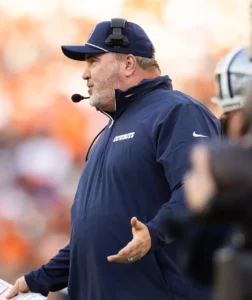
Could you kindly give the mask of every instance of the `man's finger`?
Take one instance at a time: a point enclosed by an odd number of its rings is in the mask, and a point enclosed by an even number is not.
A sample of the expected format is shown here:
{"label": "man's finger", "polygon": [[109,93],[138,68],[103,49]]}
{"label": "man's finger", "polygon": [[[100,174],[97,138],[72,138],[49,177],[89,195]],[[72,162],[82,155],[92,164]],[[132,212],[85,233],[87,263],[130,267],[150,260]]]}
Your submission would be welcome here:
{"label": "man's finger", "polygon": [[128,263],[127,257],[126,259],[124,256],[121,256],[117,254],[117,255],[108,256],[107,259],[109,262],[125,263]]}
{"label": "man's finger", "polygon": [[131,220],[131,224],[132,226],[135,230],[139,230],[143,229],[145,225],[141,222],[135,217],[134,216]]}
{"label": "man's finger", "polygon": [[130,258],[141,257],[142,252],[141,251],[140,247],[135,247],[137,248],[127,249],[129,250],[125,249],[127,250],[121,250],[118,254],[121,259],[128,260]]}
{"label": "man's finger", "polygon": [[15,285],[14,285],[7,296],[6,295],[6,299],[10,299],[16,296],[19,292],[18,286],[17,288]]}
{"label": "man's finger", "polygon": [[117,253],[119,254],[112,255],[107,257],[108,261],[113,262],[118,262],[125,263],[129,262],[128,259],[128,258],[132,257],[136,257],[140,255],[141,254],[139,250],[139,244],[135,241],[131,241],[122,249]]}
{"label": "man's finger", "polygon": [[136,255],[129,257],[128,258],[124,256],[116,255],[108,256],[107,259],[109,262],[123,263],[125,264],[129,263],[132,263],[140,259],[141,257],[141,255],[140,254],[136,254]]}
{"label": "man's finger", "polygon": [[127,256],[127,257],[134,251],[138,249],[139,245],[139,243],[135,240],[133,240],[127,244],[124,248],[120,250],[118,254],[120,255]]}
{"label": "man's finger", "polygon": [[129,263],[132,263],[137,261],[141,259],[141,255],[139,254],[134,256],[133,256],[127,259]]}
{"label": "man's finger", "polygon": [[137,223],[138,219],[136,217],[132,217],[131,219],[131,223],[132,227],[135,227]]}
{"label": "man's finger", "polygon": [[141,251],[137,248],[138,249],[135,249],[131,251],[126,253],[120,254],[120,257],[122,257],[126,259],[131,258],[137,257],[141,255]]}

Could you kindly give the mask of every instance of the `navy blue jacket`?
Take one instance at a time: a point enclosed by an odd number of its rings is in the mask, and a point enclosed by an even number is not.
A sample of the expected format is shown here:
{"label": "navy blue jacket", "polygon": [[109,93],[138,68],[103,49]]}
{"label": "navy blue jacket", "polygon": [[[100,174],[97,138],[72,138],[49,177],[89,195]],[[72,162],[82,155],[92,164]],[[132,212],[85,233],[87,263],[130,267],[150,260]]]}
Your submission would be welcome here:
{"label": "navy blue jacket", "polygon": [[[46,295],[50,291],[56,291],[68,286],[69,298],[73,300],[187,300],[207,299],[192,293],[201,291],[193,289],[176,264],[176,242],[171,239],[166,231],[164,220],[173,213],[186,210],[183,198],[183,192],[180,186],[185,172],[188,168],[188,152],[192,145],[209,137],[219,137],[221,131],[219,122],[205,106],[181,92],[173,91],[171,81],[168,76],[144,80],[140,84],[126,91],[116,90],[116,113],[109,116],[110,121],[91,151],[80,179],[71,212],[71,236],[69,244],[44,266],[24,276],[31,290]],[[148,226],[152,240],[152,248],[147,255],[135,263],[125,264],[109,263],[106,257],[116,253],[132,239],[130,220],[134,215]]]}

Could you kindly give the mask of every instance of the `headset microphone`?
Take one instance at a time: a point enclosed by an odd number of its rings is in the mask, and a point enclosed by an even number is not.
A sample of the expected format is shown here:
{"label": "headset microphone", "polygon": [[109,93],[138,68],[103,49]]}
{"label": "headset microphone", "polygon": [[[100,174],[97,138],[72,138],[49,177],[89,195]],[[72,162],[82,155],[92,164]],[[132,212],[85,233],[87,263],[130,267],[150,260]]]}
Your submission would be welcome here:
{"label": "headset microphone", "polygon": [[76,103],[80,102],[80,101],[85,99],[89,99],[91,97],[85,97],[79,94],[74,94],[71,96],[71,100]]}

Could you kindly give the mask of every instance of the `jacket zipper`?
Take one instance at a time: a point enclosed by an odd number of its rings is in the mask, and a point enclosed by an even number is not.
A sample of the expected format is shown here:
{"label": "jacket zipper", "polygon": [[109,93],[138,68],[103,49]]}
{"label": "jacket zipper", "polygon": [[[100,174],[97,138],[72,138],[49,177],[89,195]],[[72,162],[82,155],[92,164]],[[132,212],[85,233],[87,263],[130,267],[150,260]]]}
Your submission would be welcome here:
{"label": "jacket zipper", "polygon": [[112,127],[114,123],[114,119],[107,113],[104,111],[100,109],[100,111],[108,117],[111,121],[111,123],[108,128],[111,128]]}

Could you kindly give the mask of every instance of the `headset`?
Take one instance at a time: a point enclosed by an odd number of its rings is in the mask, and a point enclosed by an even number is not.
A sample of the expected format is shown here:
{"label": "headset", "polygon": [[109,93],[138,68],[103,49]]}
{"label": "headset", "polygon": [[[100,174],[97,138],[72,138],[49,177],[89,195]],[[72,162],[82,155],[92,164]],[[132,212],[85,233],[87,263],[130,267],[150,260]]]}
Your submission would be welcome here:
{"label": "headset", "polygon": [[112,34],[111,34],[106,38],[105,43],[106,45],[116,47],[126,47],[129,45],[129,41],[127,37],[126,36],[122,34],[122,31],[125,27],[127,20],[119,18],[113,18],[112,20],[111,18],[111,23],[110,27],[112,28]]}

